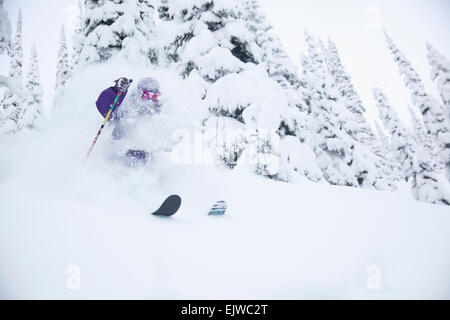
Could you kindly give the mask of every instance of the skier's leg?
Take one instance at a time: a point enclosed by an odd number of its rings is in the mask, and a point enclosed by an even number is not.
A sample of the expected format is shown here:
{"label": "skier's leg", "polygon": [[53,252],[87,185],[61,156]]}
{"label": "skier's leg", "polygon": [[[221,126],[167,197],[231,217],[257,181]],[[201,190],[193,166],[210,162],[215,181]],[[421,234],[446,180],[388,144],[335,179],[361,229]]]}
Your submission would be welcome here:
{"label": "skier's leg", "polygon": [[126,152],[125,157],[125,164],[129,166],[134,167],[140,166],[146,164],[149,157],[149,152],[142,150],[134,149],[130,149]]}

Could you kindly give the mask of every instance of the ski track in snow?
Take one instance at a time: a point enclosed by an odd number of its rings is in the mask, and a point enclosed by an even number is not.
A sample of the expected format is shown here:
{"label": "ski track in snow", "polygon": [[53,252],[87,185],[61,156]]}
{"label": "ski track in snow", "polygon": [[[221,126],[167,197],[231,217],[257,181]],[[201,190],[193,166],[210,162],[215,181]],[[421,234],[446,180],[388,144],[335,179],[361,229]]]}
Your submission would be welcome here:
{"label": "ski track in snow", "polygon": [[[112,298],[191,299],[367,298],[372,299],[401,298],[450,298],[450,213],[448,207],[413,201],[408,190],[394,193],[331,186],[302,179],[296,184],[277,182],[254,175],[243,167],[233,170],[217,168],[209,165],[173,165],[168,152],[156,151],[154,161],[146,168],[130,169],[107,160],[108,127],[102,134],[90,160],[85,163],[83,158],[101,122],[94,105],[97,94],[118,74],[129,74],[137,79],[147,72],[158,76],[166,97],[166,112],[160,119],[173,119],[172,123],[154,124],[164,140],[173,128],[182,127],[200,116],[191,112],[201,102],[192,98],[192,92],[168,73],[152,70],[109,69],[99,66],[98,78],[92,86],[83,86],[82,76],[74,79],[74,90],[44,129],[37,132],[23,131],[20,135],[0,137],[0,178],[0,298]],[[182,205],[177,215],[166,219],[149,215],[172,192],[182,196]],[[67,268],[72,265],[80,266],[81,290],[67,290]],[[381,290],[367,289],[367,267],[377,265],[381,271]],[[214,201],[226,199],[228,206],[225,216],[212,217],[207,214]],[[150,144],[158,146],[165,144],[152,136]]]}

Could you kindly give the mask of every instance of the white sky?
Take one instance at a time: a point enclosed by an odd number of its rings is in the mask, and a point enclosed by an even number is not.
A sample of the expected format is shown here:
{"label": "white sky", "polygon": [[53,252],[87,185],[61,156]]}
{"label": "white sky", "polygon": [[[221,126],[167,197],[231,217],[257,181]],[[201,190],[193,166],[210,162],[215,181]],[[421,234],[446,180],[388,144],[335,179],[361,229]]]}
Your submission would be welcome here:
{"label": "white sky", "polygon": [[[311,33],[325,40],[330,36],[340,51],[343,62],[351,76],[368,109],[369,117],[374,117],[373,99],[371,91],[373,86],[380,86],[385,90],[393,104],[397,107],[402,118],[407,117],[406,104],[409,99],[409,93],[405,88],[387,48],[383,37],[378,27],[382,26],[391,34],[400,48],[415,67],[431,92],[435,93],[435,88],[430,79],[425,47],[425,40],[429,42],[446,55],[450,57],[450,1],[446,0],[260,0],[269,20],[275,28],[283,43],[286,50],[298,65],[300,52],[305,50],[303,31],[305,27]],[[8,13],[14,30],[19,6],[22,10],[24,22],[23,29],[25,71],[27,70],[29,49],[34,41],[37,46],[42,80],[45,94],[44,101],[48,107],[51,104],[55,79],[56,59],[61,24],[70,26],[77,0],[5,0],[5,8]],[[9,60],[4,54],[0,59],[0,74],[8,73]]]}

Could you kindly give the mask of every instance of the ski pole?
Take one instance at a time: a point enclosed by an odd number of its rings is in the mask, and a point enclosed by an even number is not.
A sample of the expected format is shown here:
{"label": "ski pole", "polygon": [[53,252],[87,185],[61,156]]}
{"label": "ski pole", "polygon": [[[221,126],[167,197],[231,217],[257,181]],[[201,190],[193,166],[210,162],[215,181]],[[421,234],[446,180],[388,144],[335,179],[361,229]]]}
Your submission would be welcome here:
{"label": "ski pole", "polygon": [[105,118],[92,143],[86,156],[86,160],[88,158],[96,143],[98,138],[101,133],[101,132],[108,120],[111,114],[114,109],[117,102],[121,94],[120,92],[117,92],[117,95],[114,101],[111,105],[110,109],[105,117]]}

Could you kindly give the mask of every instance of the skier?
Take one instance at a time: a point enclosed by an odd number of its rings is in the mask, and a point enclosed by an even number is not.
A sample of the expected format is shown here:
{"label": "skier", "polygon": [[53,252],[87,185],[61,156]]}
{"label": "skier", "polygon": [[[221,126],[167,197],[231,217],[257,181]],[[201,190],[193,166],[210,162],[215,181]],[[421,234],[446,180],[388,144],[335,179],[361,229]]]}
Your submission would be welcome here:
{"label": "skier", "polygon": [[[104,90],[100,95],[96,103],[98,111],[105,119],[88,153],[91,151],[106,121],[110,119],[110,124],[114,126],[112,137],[114,141],[121,141],[127,139],[133,141],[133,130],[136,126],[138,120],[143,119],[156,113],[160,112],[162,105],[159,99],[160,94],[159,83],[153,78],[144,78],[139,82],[136,90],[132,91],[127,99],[125,100],[129,88],[133,80],[123,77],[115,80],[115,85]],[[177,212],[181,204],[181,196],[174,194],[166,198],[158,209],[151,214],[161,216],[171,216]],[[133,167],[139,164],[146,162],[150,152],[140,149],[133,149],[129,148],[125,154],[125,163]],[[222,200],[215,203],[208,215],[223,215],[227,207],[226,202]],[[123,102],[123,106],[119,108]],[[109,119],[105,118],[109,116]]]}
{"label": "skier", "polygon": [[[116,80],[114,86],[106,89],[100,95],[96,103],[98,110],[103,117],[107,115],[116,96],[120,92],[120,96],[110,117],[110,123],[114,128],[112,133],[112,137],[115,142],[132,139],[134,129],[138,121],[159,112],[162,106],[159,99],[160,93],[158,81],[150,77],[142,79],[138,84],[137,89],[131,92],[128,98],[124,100],[130,86],[133,80],[123,77]],[[141,149],[129,148],[125,154],[125,163],[131,166],[146,163],[149,156],[149,152]],[[123,107],[119,107],[123,101]]]}

